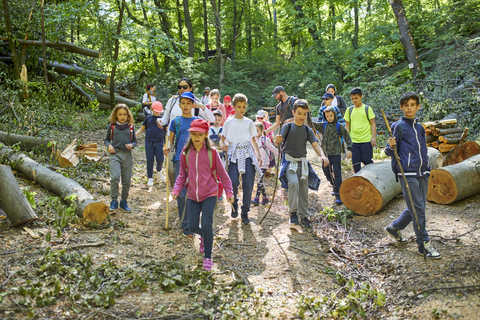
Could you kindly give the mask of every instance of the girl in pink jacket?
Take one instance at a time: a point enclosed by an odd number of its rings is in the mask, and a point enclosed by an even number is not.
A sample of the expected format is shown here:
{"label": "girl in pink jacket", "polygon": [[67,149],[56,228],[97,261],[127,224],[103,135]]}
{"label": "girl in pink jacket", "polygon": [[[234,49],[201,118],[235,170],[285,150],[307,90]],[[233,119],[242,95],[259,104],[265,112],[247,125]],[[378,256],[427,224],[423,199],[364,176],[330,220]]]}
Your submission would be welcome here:
{"label": "girl in pink jacket", "polygon": [[[190,132],[190,138],[182,153],[180,164],[180,171],[172,191],[172,198],[176,199],[188,180],[187,193],[188,223],[189,230],[200,235],[200,252],[205,254],[205,258],[203,264],[204,269],[208,271],[212,271],[213,263],[211,258],[213,242],[213,217],[218,195],[219,186],[217,180],[217,176],[224,187],[226,193],[228,202],[232,204],[234,200],[231,180],[226,172],[218,155],[208,138],[209,124],[206,120],[196,119],[191,123]],[[199,228],[200,213],[202,211],[201,226]]]}

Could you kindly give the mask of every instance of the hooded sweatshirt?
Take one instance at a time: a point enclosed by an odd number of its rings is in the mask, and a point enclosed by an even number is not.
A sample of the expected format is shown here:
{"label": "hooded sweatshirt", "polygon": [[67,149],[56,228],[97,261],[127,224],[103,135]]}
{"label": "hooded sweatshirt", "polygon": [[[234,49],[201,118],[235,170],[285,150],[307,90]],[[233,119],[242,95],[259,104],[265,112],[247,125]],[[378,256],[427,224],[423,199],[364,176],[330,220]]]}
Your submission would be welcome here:
{"label": "hooded sweatshirt", "polygon": [[[340,136],[337,130],[337,116],[334,111],[334,119],[332,122],[328,122],[325,126],[325,131],[323,122],[315,122],[313,123],[316,130],[321,132],[323,136],[321,144],[323,149],[327,156],[340,155],[342,154],[342,143],[340,137],[341,135],[347,144],[347,148],[350,152],[352,149],[352,141],[348,132],[343,125],[339,124],[339,128]],[[325,114],[322,115],[326,120]]]}
{"label": "hooded sweatshirt", "polygon": [[[188,171],[186,169],[186,161],[184,156],[180,157],[180,170],[173,189],[172,193],[178,196],[185,185],[188,177],[187,198],[197,202],[201,202],[210,197],[217,196],[217,184],[211,171],[207,148],[205,145],[198,151],[192,146],[188,155],[189,159],[188,164],[189,164]],[[212,153],[212,161],[215,161],[216,169],[219,179],[222,183],[223,187],[228,198],[233,196],[232,184],[230,179],[224,168],[219,156]],[[182,152],[184,155],[185,149]]]}

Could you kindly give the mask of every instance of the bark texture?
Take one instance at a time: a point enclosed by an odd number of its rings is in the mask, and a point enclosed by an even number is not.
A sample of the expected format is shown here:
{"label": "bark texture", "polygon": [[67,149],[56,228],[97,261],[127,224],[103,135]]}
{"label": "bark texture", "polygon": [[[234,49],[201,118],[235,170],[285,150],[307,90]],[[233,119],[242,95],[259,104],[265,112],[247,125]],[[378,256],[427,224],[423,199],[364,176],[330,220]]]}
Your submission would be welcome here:
{"label": "bark texture", "polygon": [[49,149],[47,146],[50,141],[49,140],[27,136],[14,134],[10,134],[6,132],[0,131],[0,142],[1,142],[7,145],[12,146],[18,143],[20,147],[20,149],[29,152],[33,150],[33,149],[37,149],[43,151],[47,151],[51,152],[51,146]]}

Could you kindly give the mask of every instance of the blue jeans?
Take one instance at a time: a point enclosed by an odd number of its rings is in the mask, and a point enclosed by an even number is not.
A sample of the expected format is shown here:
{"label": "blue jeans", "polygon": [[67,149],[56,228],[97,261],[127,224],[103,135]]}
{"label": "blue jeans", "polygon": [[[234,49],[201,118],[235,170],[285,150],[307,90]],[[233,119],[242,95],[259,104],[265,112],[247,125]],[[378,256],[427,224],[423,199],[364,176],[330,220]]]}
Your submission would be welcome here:
{"label": "blue jeans", "polygon": [[157,163],[156,170],[157,172],[161,171],[164,160],[163,147],[163,141],[158,142],[150,141],[145,140],[145,149],[147,164],[147,178],[153,178],[153,167],[155,159]]}
{"label": "blue jeans", "polygon": [[[181,221],[181,229],[185,229],[188,228],[188,203],[186,203],[186,200],[187,190],[184,186],[177,198],[177,203],[179,218]],[[178,177],[180,168],[180,160],[174,162],[175,170],[175,176],[174,174],[175,180]],[[184,211],[185,209],[185,214],[183,220],[182,222],[182,215]]]}
{"label": "blue jeans", "polygon": [[412,206],[403,178],[399,179],[402,188],[403,194],[407,204],[407,208],[401,214],[391,225],[398,230],[402,230],[406,228],[410,222],[413,222],[413,226],[416,236],[416,241],[418,245],[423,241],[430,241],[426,229],[426,222],[425,209],[427,198],[429,176],[419,177],[411,177],[407,176],[407,181],[411,192],[413,203],[415,207],[420,227],[420,232],[417,226],[417,223],[412,210]]}
{"label": "blue jeans", "polygon": [[328,156],[328,157],[330,164],[326,167],[322,165],[322,167],[324,174],[326,178],[331,184],[334,188],[334,193],[339,193],[339,189],[342,182],[341,169],[341,155],[334,155],[332,156]]}
{"label": "blue jeans", "polygon": [[[187,203],[189,208],[188,215],[188,223],[189,231],[200,235],[204,240],[204,250],[205,258],[211,258],[213,243],[213,215],[215,214],[214,210],[217,202],[217,197],[213,196],[208,198],[201,202],[197,202],[191,199],[187,199]],[[202,213],[201,222],[201,228],[199,225],[200,216],[200,212]]]}
{"label": "blue jeans", "polygon": [[371,144],[371,142],[366,142],[364,143],[353,143],[352,146],[352,161],[354,172],[356,173],[361,170],[361,164],[367,165],[373,163],[373,148]]}
{"label": "blue jeans", "polygon": [[[253,190],[255,180],[255,176],[256,170],[252,162],[251,158],[246,158],[245,168],[246,172],[242,176],[243,199],[241,209],[242,214],[247,214],[250,210],[251,202],[251,198]],[[234,207],[238,207],[238,198],[237,198],[239,182],[239,174],[237,166],[237,163],[230,162],[228,166],[228,174],[232,182],[233,189],[234,203],[233,202]]]}

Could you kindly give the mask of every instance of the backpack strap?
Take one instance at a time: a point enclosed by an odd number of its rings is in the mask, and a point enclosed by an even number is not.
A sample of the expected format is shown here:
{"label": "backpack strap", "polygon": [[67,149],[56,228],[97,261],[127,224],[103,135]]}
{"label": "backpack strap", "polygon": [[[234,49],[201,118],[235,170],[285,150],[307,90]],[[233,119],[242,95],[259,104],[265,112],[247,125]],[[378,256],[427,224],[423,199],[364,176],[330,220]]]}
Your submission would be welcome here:
{"label": "backpack strap", "polygon": [[110,141],[112,142],[113,140],[113,136],[115,128],[115,124],[110,124],[111,132],[111,137]]}
{"label": "backpack strap", "polygon": [[340,137],[340,125],[337,120],[336,126],[337,132]]}
{"label": "backpack strap", "polygon": [[185,170],[186,170],[187,173],[188,171],[189,166],[188,163],[188,158],[189,158],[188,156],[190,152],[191,148],[187,151],[186,150],[186,154],[184,150],[184,152],[182,152],[182,157],[184,157],[186,166]]}
{"label": "backpack strap", "polygon": [[129,129],[130,131],[130,144],[132,141],[134,129],[134,126],[135,125],[131,124]]}
{"label": "backpack strap", "polygon": [[174,144],[176,150],[177,148],[179,133],[181,125],[181,118],[182,117],[178,116],[174,119],[175,123],[175,142]]}
{"label": "backpack strap", "polygon": [[368,109],[371,108],[367,105],[365,105],[365,109],[366,115],[368,122],[370,119],[369,118]]}

